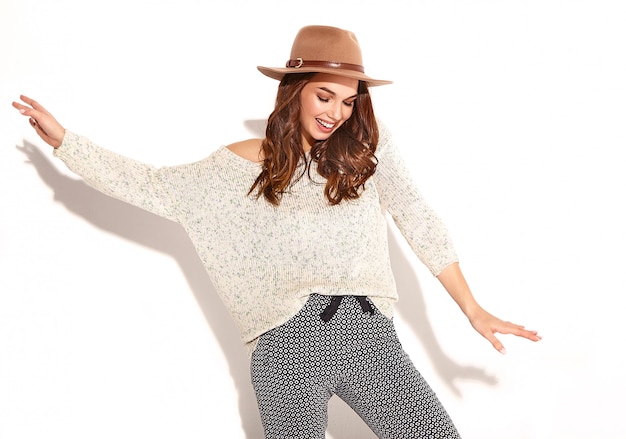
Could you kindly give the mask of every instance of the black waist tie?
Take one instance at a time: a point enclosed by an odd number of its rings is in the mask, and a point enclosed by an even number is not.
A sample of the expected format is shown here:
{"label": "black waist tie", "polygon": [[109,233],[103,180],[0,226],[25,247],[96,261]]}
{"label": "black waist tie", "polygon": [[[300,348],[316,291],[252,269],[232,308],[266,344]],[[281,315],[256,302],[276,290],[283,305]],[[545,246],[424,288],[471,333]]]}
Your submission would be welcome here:
{"label": "black waist tie", "polygon": [[[342,300],[345,296],[332,296],[331,302],[323,311],[320,315],[321,319],[325,322],[330,321],[337,311],[340,305]],[[374,314],[374,310],[371,305],[367,300],[366,296],[352,296],[357,299],[364,313],[368,312],[372,315]]]}

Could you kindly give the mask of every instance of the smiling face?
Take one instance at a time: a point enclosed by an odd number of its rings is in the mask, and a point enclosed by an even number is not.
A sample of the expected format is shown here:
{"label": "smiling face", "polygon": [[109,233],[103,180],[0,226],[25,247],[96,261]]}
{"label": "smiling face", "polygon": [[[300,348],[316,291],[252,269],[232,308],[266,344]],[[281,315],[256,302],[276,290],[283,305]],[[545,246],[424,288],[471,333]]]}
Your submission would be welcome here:
{"label": "smiling face", "polygon": [[359,80],[325,73],[318,73],[303,88],[300,95],[300,122],[302,134],[303,148],[305,152],[310,150],[315,141],[325,140],[343,124],[352,114],[358,92]]}

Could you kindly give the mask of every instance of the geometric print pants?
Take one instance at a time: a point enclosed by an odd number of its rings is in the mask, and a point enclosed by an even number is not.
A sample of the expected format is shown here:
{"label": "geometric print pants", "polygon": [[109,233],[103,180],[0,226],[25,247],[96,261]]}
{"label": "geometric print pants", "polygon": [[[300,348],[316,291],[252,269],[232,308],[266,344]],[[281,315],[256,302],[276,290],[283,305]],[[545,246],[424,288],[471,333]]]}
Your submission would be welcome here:
{"label": "geometric print pants", "polygon": [[351,407],[380,439],[455,439],[460,437],[452,421],[435,394],[414,366],[402,348],[391,320],[379,312],[368,299],[346,296],[334,301],[335,309],[328,313],[333,297],[314,294],[310,296],[304,307],[286,323],[269,331],[261,336],[251,358],[251,375],[265,433],[266,439],[325,439],[328,401],[335,394]]}

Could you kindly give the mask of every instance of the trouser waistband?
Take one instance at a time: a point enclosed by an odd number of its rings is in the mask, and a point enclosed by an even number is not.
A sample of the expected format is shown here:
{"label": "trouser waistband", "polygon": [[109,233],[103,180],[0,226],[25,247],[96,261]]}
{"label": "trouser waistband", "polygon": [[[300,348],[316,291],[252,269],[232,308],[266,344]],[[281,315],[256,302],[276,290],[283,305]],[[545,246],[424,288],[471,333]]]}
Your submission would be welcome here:
{"label": "trouser waistband", "polygon": [[330,303],[323,311],[320,315],[321,319],[325,322],[330,321],[337,311],[343,299],[347,297],[354,297],[359,303],[364,313],[370,313],[372,316],[374,313],[374,309],[368,301],[366,296],[331,296],[332,298]]}

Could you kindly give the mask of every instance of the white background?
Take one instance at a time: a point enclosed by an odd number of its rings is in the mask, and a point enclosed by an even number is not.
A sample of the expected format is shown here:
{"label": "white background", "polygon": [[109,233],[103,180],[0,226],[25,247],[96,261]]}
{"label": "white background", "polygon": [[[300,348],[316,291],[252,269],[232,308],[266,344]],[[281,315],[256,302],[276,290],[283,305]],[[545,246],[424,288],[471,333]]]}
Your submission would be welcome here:
{"label": "white background", "polygon": [[[445,220],[457,246],[464,271],[480,303],[496,315],[539,330],[545,339],[538,344],[502,336],[509,354],[501,356],[472,329],[454,303],[390,228],[392,258],[400,295],[396,321],[404,346],[443,402],[465,439],[623,438],[624,357],[623,353],[624,229],[626,82],[626,4],[620,0],[539,1],[459,0],[398,2],[338,1],[166,1],[0,0],[0,437],[4,439],[51,438],[262,438],[262,432],[249,379],[247,358],[234,327],[180,227],[93,191],[65,169],[10,104],[23,93],[41,101],[63,125],[113,150],[155,165],[176,164],[202,158],[221,145],[257,135],[272,107],[277,83],[257,73],[256,65],[282,66],[298,28],[312,23],[353,29],[362,44],[367,74],[396,82],[372,91],[378,116],[391,128],[425,196]],[[373,438],[365,426],[340,400],[331,400],[328,438]]]}

